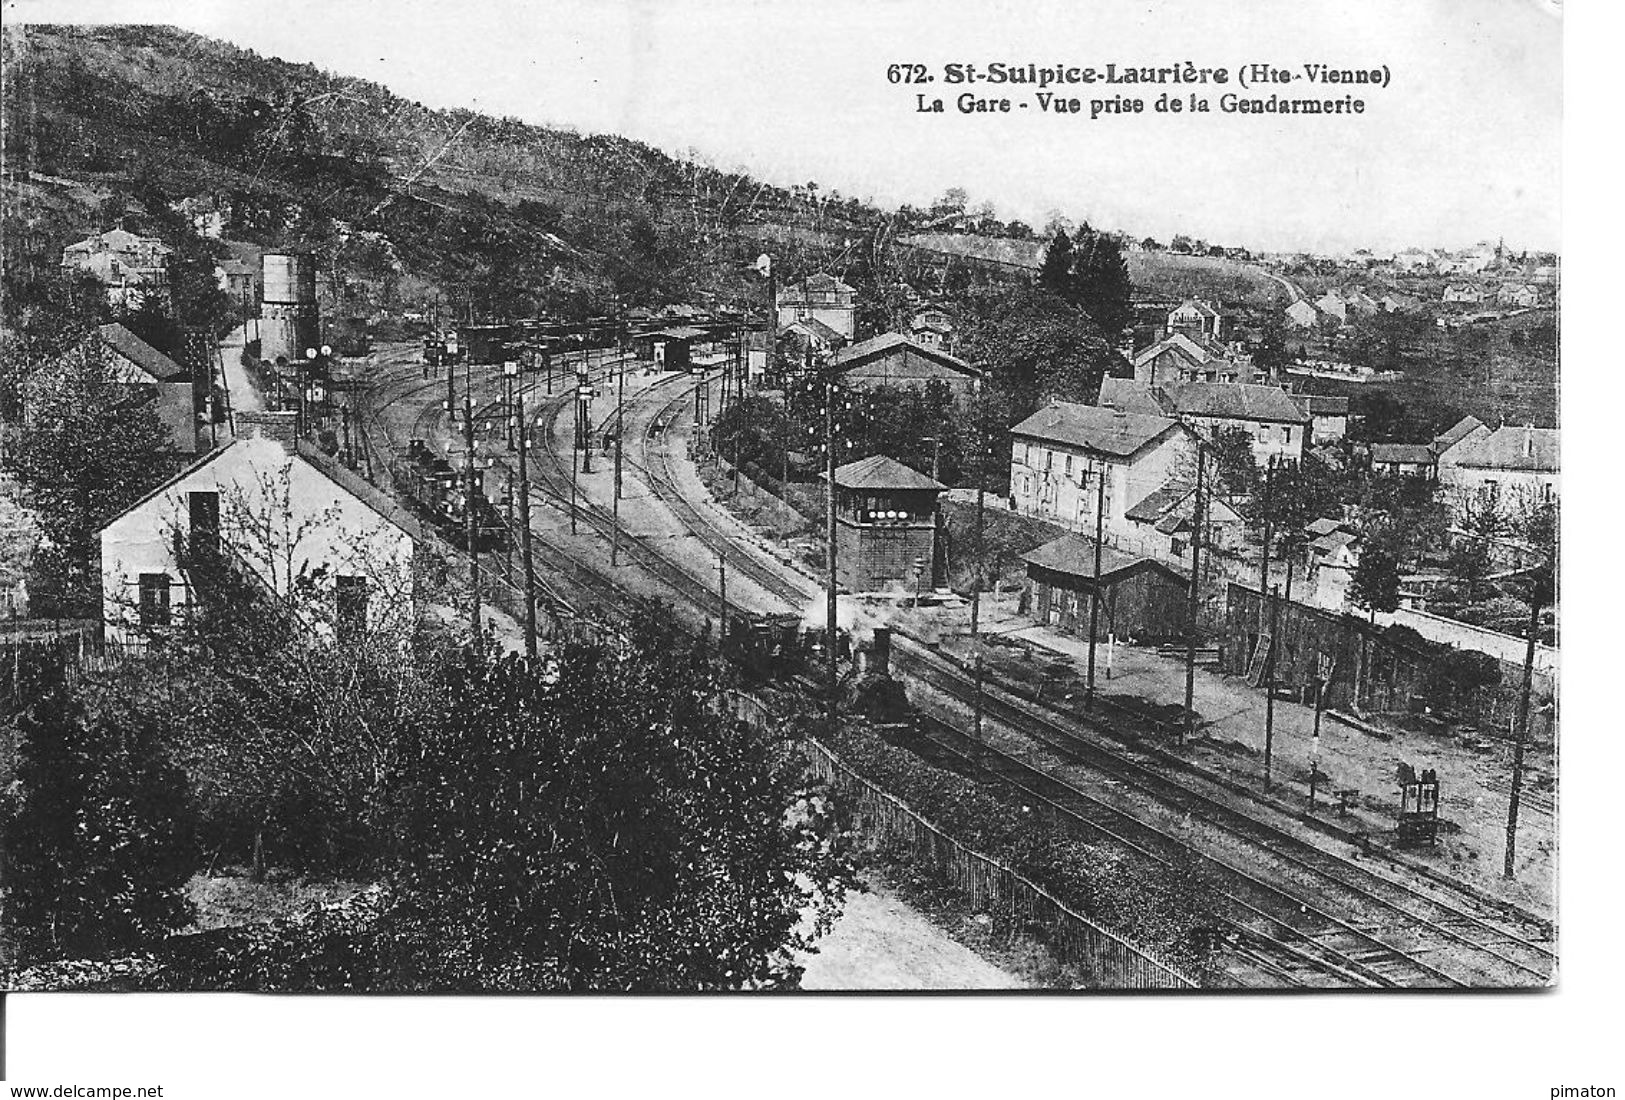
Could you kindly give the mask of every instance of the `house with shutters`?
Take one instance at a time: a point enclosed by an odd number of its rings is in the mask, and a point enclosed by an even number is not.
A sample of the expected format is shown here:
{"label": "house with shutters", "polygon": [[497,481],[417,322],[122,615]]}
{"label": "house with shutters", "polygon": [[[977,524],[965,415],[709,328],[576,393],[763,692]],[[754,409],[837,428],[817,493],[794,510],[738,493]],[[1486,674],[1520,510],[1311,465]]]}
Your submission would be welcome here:
{"label": "house with shutters", "polygon": [[239,437],[210,452],[124,511],[99,531],[104,629],[108,640],[125,643],[157,642],[220,597],[222,585],[241,585],[293,613],[309,630],[341,642],[384,631],[403,641],[415,618],[417,556],[428,544],[419,525],[386,495],[333,460],[296,439],[293,412],[238,412]]}
{"label": "house with shutters", "polygon": [[1204,300],[1187,299],[1168,313],[1166,321],[1166,333],[1170,335],[1181,333],[1195,340],[1208,340],[1219,343],[1223,338],[1223,318],[1219,311],[1210,303]]}
{"label": "house with shutters", "polygon": [[1515,520],[1544,505],[1556,504],[1559,498],[1560,454],[1558,429],[1529,426],[1505,426],[1482,434],[1472,433],[1438,456],[1438,479],[1453,516],[1459,524],[1471,513],[1487,506],[1508,521]]}
{"label": "house with shutters", "polygon": [[1103,483],[1105,527],[1115,533],[1129,534],[1127,512],[1146,497],[1182,477],[1195,478],[1198,439],[1193,431],[1174,418],[1057,401],[1039,410],[1011,429],[1012,451],[1010,470],[1011,506],[1017,513],[1044,518],[1078,530],[1093,531]]}
{"label": "house with shutters", "polygon": [[119,228],[69,244],[63,251],[61,265],[65,271],[81,271],[89,273],[105,286],[109,303],[128,309],[137,309],[147,297],[167,294],[170,282],[170,261],[174,250],[156,238],[144,237]]}
{"label": "house with shutters", "polygon": [[1193,336],[1176,330],[1136,354],[1133,359],[1134,379],[1145,384],[1156,385],[1198,381],[1231,383],[1252,382],[1253,376],[1251,357],[1236,348],[1229,347],[1208,336]]}
{"label": "house with shutters", "polygon": [[802,282],[788,285],[778,291],[776,296],[777,326],[784,326],[800,320],[817,319],[849,341],[855,338],[856,289],[833,275],[819,273],[807,277]]}
{"label": "house with shutters", "polygon": [[1301,459],[1311,431],[1312,417],[1303,404],[1280,388],[1266,385],[1192,382],[1167,390],[1174,414],[1209,440],[1225,429],[1239,430],[1248,434],[1255,459],[1262,467],[1272,458],[1293,461]]}

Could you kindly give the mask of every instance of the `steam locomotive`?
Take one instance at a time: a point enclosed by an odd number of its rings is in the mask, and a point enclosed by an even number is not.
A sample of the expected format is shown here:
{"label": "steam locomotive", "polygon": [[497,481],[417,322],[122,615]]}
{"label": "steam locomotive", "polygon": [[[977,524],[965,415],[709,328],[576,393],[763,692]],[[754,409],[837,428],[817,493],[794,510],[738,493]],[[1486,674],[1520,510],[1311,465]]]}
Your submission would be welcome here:
{"label": "steam locomotive", "polygon": [[[391,475],[396,488],[422,518],[436,526],[455,545],[468,550],[466,475],[428,447],[423,439],[413,439],[403,457],[391,466]],[[481,552],[501,550],[507,547],[509,533],[502,517],[485,496],[480,472],[476,470],[473,497],[475,513],[475,548]]]}
{"label": "steam locomotive", "polygon": [[[792,614],[770,615],[739,611],[728,615],[721,642],[722,654],[740,669],[749,683],[762,684],[798,677],[822,680],[826,669],[826,633],[822,626],[809,626],[800,616]],[[850,665],[854,655],[853,639],[849,631],[840,627],[836,637],[836,660]]]}

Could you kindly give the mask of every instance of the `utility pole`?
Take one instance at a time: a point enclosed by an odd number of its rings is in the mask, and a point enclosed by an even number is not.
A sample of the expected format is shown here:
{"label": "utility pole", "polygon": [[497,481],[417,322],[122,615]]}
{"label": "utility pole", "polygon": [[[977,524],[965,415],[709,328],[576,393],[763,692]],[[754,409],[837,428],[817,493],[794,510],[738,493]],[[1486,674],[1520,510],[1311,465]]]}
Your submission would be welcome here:
{"label": "utility pole", "polygon": [[1269,589],[1271,646],[1266,657],[1264,678],[1266,691],[1266,722],[1263,769],[1263,786],[1266,793],[1272,788],[1272,765],[1275,680],[1274,676],[1279,609],[1279,589],[1273,586]]}
{"label": "utility pole", "polygon": [[[1261,570],[1260,589],[1259,627],[1262,628],[1264,615],[1263,600],[1269,589],[1269,572],[1271,552],[1273,483],[1277,456],[1271,455],[1267,464],[1263,508],[1263,557]],[[1271,646],[1275,642],[1272,635]]]}
{"label": "utility pole", "polygon": [[465,386],[463,413],[465,450],[465,534],[470,560],[470,622],[472,643],[477,651],[482,648],[480,581],[475,495],[474,436],[472,414],[471,386]]}
{"label": "utility pole", "polygon": [[524,624],[526,656],[533,659],[537,654],[536,599],[534,564],[532,553],[532,539],[528,469],[528,446],[530,427],[526,420],[523,378],[517,394],[519,484],[520,488],[520,517],[526,610]]}
{"label": "utility pole", "polygon": [[719,551],[718,556],[719,590],[720,609],[718,642],[720,647],[725,641],[728,627],[728,618],[729,608],[727,596],[727,574],[726,570],[727,562],[726,554]]}
{"label": "utility pole", "polygon": [[1099,621],[1099,590],[1101,582],[1103,527],[1105,498],[1104,494],[1107,469],[1105,463],[1101,460],[1095,471],[1097,483],[1097,502],[1093,570],[1090,599],[1090,618],[1086,697],[1086,709],[1092,708],[1096,687],[1096,652]]}
{"label": "utility pole", "polygon": [[1516,838],[1532,692],[1532,675],[1538,635],[1540,611],[1543,603],[1543,580],[1538,574],[1532,574],[1527,644],[1520,689],[1519,709],[1514,748],[1513,768],[1511,777],[1503,875],[1509,879],[1515,877]]}
{"label": "utility pole", "polygon": [[624,423],[624,391],[625,367],[622,363],[618,368],[617,387],[616,430],[616,447],[614,459],[613,491],[612,496],[612,567],[618,566],[618,556],[620,536],[618,520],[619,504],[622,494],[622,457],[624,449],[624,441],[622,436]]}
{"label": "utility pole", "polygon": [[[582,447],[582,391],[584,387],[584,372],[578,374],[578,385],[575,397],[575,408],[573,449],[579,451]],[[572,454],[571,499],[571,535],[577,534],[579,481],[579,472],[580,464]]]}
{"label": "utility pole", "polygon": [[982,736],[984,707],[982,648],[979,633],[980,604],[985,564],[985,475],[987,455],[990,449],[986,426],[985,403],[982,399],[982,379],[978,376],[973,382],[973,394],[978,398],[977,421],[978,459],[976,464],[977,488],[975,529],[976,535],[976,559],[973,571],[970,634],[973,651],[975,693],[974,708],[974,735],[979,745]]}
{"label": "utility pole", "polygon": [[581,451],[581,474],[591,474],[590,456],[592,447],[590,415],[591,393],[587,363],[584,355],[577,367],[578,390],[577,395],[579,419],[578,445]]}
{"label": "utility pole", "polygon": [[837,633],[837,552],[836,490],[834,434],[834,407],[835,395],[833,377],[825,379],[824,427],[827,483],[826,512],[827,562],[826,627],[828,696],[827,705],[827,732],[831,737],[836,733],[838,678],[836,651]]}
{"label": "utility pole", "polygon": [[1189,589],[1186,666],[1185,715],[1179,742],[1182,745],[1195,734],[1194,689],[1194,676],[1199,604],[1201,538],[1205,521],[1203,495],[1205,468],[1205,453],[1199,439],[1197,445],[1198,459],[1195,495],[1193,506],[1192,567]]}

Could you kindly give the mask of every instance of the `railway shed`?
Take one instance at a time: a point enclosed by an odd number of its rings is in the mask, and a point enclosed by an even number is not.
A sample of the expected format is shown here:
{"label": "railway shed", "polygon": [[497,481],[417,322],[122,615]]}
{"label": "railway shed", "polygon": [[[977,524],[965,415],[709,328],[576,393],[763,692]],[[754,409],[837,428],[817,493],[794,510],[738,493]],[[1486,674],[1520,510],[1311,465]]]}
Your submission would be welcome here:
{"label": "railway shed", "polygon": [[689,325],[664,328],[634,336],[632,342],[637,359],[644,362],[652,362],[667,371],[686,371],[690,369],[694,344],[711,339],[704,330]]}
{"label": "railway shed", "polygon": [[1128,554],[1103,544],[1099,549],[1099,574],[1095,570],[1096,550],[1094,540],[1070,532],[1025,554],[1029,576],[1020,599],[1020,611],[1033,617],[1036,622],[1087,637],[1089,632],[1091,593],[1099,592],[1098,639],[1114,633],[1119,639],[1152,640],[1182,637],[1188,620],[1188,578],[1174,568],[1150,558]]}

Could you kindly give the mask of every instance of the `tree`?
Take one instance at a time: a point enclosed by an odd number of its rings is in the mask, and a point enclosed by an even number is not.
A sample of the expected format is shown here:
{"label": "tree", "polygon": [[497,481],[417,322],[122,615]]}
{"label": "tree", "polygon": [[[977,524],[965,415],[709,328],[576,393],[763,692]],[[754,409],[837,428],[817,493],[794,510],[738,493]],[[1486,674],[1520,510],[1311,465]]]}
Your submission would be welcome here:
{"label": "tree", "polygon": [[1009,288],[986,291],[967,300],[962,317],[964,330],[958,352],[961,356],[984,365],[997,386],[1008,395],[1011,415],[1023,418],[1049,398],[1088,403],[1097,398],[1102,377],[1126,368],[1124,361],[1099,327],[1079,310],[1046,291],[1029,285]]}
{"label": "tree", "polygon": [[1079,228],[1073,239],[1073,268],[1070,288],[1071,298],[1110,336],[1120,333],[1134,321],[1131,303],[1132,285],[1117,237],[1107,234],[1100,234],[1086,224]]}
{"label": "tree", "polygon": [[717,714],[711,704],[722,687],[703,647],[646,614],[625,646],[568,645],[546,666],[510,656],[490,663],[473,657],[451,671],[439,706],[411,729],[400,782],[398,903],[384,921],[381,952],[387,987],[421,989],[701,990],[793,985],[799,973],[788,952],[809,943],[802,913],[812,910],[815,928],[831,920],[849,874],[820,792],[803,778],[804,766],[790,746]]}
{"label": "tree", "polygon": [[1398,608],[1401,576],[1398,558],[1384,537],[1368,538],[1362,548],[1351,578],[1349,593],[1353,602],[1367,609],[1373,619],[1376,611],[1391,612]]}
{"label": "tree", "polygon": [[1253,437],[1247,430],[1240,428],[1224,428],[1215,433],[1209,445],[1209,452],[1215,462],[1215,484],[1222,492],[1234,496],[1245,496],[1253,494],[1259,485],[1260,475],[1252,448]]}
{"label": "tree", "polygon": [[186,777],[162,749],[163,730],[152,717],[133,716],[125,722],[90,716],[60,681],[17,717],[21,741],[17,773],[22,799],[7,826],[7,919],[20,961],[96,955],[134,946],[190,923],[193,911],[181,891],[197,866],[192,802]]}
{"label": "tree", "polygon": [[1483,584],[1491,569],[1491,561],[1487,541],[1477,538],[1467,537],[1456,539],[1451,548],[1447,561],[1447,567],[1452,577],[1466,587],[1466,596],[1469,601],[1476,601],[1480,598]]}
{"label": "tree", "polygon": [[1038,286],[1067,301],[1072,301],[1074,257],[1072,240],[1064,230],[1056,232],[1047,248],[1039,270]]}
{"label": "tree", "polygon": [[89,337],[61,358],[38,369],[25,388],[30,427],[5,454],[5,466],[19,478],[37,509],[44,534],[61,552],[67,565],[65,598],[93,606],[95,585],[91,577],[99,529],[147,491],[161,483],[173,467],[167,430],[155,415],[150,395],[144,388],[122,385],[115,378],[101,350]]}
{"label": "tree", "polygon": [[1264,325],[1253,354],[1254,364],[1267,380],[1278,380],[1291,361],[1288,351],[1283,327],[1278,315],[1272,314]]}

